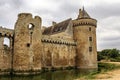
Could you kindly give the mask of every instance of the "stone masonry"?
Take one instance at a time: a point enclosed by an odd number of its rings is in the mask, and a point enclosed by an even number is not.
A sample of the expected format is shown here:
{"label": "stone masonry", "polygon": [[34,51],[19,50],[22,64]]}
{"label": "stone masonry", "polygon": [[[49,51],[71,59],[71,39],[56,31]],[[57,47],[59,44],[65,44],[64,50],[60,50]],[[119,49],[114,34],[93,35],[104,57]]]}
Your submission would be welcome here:
{"label": "stone masonry", "polygon": [[[0,74],[9,74],[11,73],[20,75],[21,74],[35,74],[40,73],[42,69],[50,69],[48,70],[54,69],[58,69],[75,68],[75,67],[79,69],[96,69],[97,67],[97,56],[96,37],[96,33],[97,21],[89,16],[89,14],[83,9],[79,9],[79,14],[77,18],[77,19],[72,20],[71,18],[61,22],[57,23],[53,21],[52,25],[49,27],[42,27],[41,25],[42,21],[40,17],[38,16],[33,17],[30,13],[22,13],[18,15],[18,18],[15,25],[15,29],[13,30],[0,27]],[[5,38],[9,38],[9,46],[8,44],[4,44]]]}

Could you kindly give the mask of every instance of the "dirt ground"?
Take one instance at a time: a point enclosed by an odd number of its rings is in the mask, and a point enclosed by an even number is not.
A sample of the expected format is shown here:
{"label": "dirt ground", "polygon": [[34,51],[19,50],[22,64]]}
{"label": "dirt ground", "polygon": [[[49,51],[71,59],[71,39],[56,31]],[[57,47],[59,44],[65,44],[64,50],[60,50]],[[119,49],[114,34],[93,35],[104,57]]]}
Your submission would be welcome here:
{"label": "dirt ground", "polygon": [[[95,79],[96,78],[95,80],[120,80],[120,69],[115,69],[117,70],[114,70],[103,73],[96,75]],[[120,65],[120,62],[107,62],[105,63],[110,63],[118,65]]]}
{"label": "dirt ground", "polygon": [[[97,74],[95,77],[96,78],[91,80],[120,80],[120,69],[116,69],[116,70],[109,71],[104,73]],[[117,64],[115,65],[120,65],[120,62],[106,62],[108,63]],[[86,80],[86,79],[81,79],[83,78],[79,79],[75,79],[78,80]],[[90,80],[88,78],[87,80]]]}
{"label": "dirt ground", "polygon": [[96,80],[120,80],[120,69],[117,70],[109,71],[105,73],[96,75]]}

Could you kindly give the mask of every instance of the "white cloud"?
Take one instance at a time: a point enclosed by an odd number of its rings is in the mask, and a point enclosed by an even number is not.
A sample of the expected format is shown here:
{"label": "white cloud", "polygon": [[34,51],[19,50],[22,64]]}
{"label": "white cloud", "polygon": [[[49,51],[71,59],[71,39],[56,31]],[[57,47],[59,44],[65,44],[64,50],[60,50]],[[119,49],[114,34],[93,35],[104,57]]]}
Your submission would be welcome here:
{"label": "white cloud", "polygon": [[98,20],[97,34],[98,44],[98,50],[99,50],[107,48],[116,48],[120,49],[120,45],[119,47],[120,41],[120,21],[119,23],[120,19],[120,0],[30,0],[1,0],[0,3],[0,12],[1,10],[0,17],[0,25],[9,28],[14,28],[14,25],[17,18],[18,13],[24,12],[31,13],[34,15],[40,15],[38,16],[42,17],[43,25],[47,26],[50,25],[52,21],[56,21],[58,22],[68,18],[72,18],[74,19],[77,17],[78,13],[78,9],[84,6],[86,10],[87,10],[91,17],[92,17]]}
{"label": "white cloud", "polygon": [[113,4],[120,3],[120,0],[91,0],[93,1],[89,0],[81,0],[80,3],[81,1],[81,5],[88,6],[92,6],[101,5],[102,8],[102,5],[111,4]]}

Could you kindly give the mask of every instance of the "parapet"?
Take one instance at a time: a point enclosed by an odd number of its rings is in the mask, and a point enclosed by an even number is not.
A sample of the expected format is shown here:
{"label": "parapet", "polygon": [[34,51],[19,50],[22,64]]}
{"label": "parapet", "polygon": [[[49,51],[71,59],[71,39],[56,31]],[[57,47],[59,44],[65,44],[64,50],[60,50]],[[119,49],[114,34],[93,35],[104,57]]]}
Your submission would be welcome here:
{"label": "parapet", "polygon": [[28,13],[22,13],[18,14],[18,16],[19,19],[23,19],[27,17],[28,17],[32,18],[32,14]]}
{"label": "parapet", "polygon": [[2,36],[9,37],[13,37],[14,31],[15,30],[4,28],[0,27],[0,35]]}
{"label": "parapet", "polygon": [[76,42],[73,41],[75,40],[70,40],[66,39],[56,38],[48,36],[42,36],[42,42],[50,43],[57,44],[62,44],[69,45],[76,46]]}
{"label": "parapet", "polygon": [[[21,13],[19,14],[18,15],[18,20],[25,19],[30,19],[28,18],[32,19],[33,17],[31,13]],[[39,16],[35,16],[34,19],[37,19],[41,20],[41,18]]]}
{"label": "parapet", "polygon": [[97,27],[97,20],[90,18],[86,18],[82,19],[79,19],[73,20],[73,27],[79,26],[82,25],[89,25]]}

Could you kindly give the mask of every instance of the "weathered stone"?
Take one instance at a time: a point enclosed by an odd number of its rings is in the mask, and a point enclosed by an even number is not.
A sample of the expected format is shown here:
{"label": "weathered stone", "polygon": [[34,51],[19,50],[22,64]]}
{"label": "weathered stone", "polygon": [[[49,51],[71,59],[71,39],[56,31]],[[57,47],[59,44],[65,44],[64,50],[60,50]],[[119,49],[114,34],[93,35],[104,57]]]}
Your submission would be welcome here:
{"label": "weathered stone", "polygon": [[90,18],[90,17],[83,8],[83,12],[81,9],[77,19],[75,20],[73,20],[74,28],[73,26],[74,31],[73,29],[74,33],[74,39],[77,43],[76,50],[76,56],[77,54],[76,63],[77,67],[81,69],[81,68],[85,69],[84,68],[88,69],[86,68],[97,68],[97,54],[96,39],[96,28],[97,24],[96,26],[97,21],[94,19]]}
{"label": "weathered stone", "polygon": [[[10,71],[16,74],[31,74],[40,73],[41,68],[46,68],[50,69],[55,68],[64,68],[62,69],[69,67],[86,68],[84,69],[93,68],[97,68],[97,57],[96,38],[96,20],[91,18],[87,13],[85,10],[80,10],[80,12],[77,19],[73,20],[72,19],[68,19],[59,23],[54,22],[52,26],[47,28],[41,28],[41,25],[42,21],[40,17],[36,16],[33,18],[31,14],[27,13],[22,13],[18,15],[18,19],[15,25],[15,29],[13,30],[0,27],[0,70],[3,72],[7,70],[9,73]],[[3,44],[5,36],[6,37],[10,39],[10,46],[7,46]]]}
{"label": "weathered stone", "polygon": [[19,14],[18,19],[18,21],[16,22],[14,34],[14,53],[13,60],[14,58],[13,63],[13,70],[16,71],[20,71],[24,70],[28,71],[33,70],[41,70],[41,58],[42,58],[41,54],[43,53],[42,49],[41,36],[41,21],[40,17],[37,17],[37,16],[34,18],[32,18],[32,15],[27,13],[21,13],[23,14]]}

